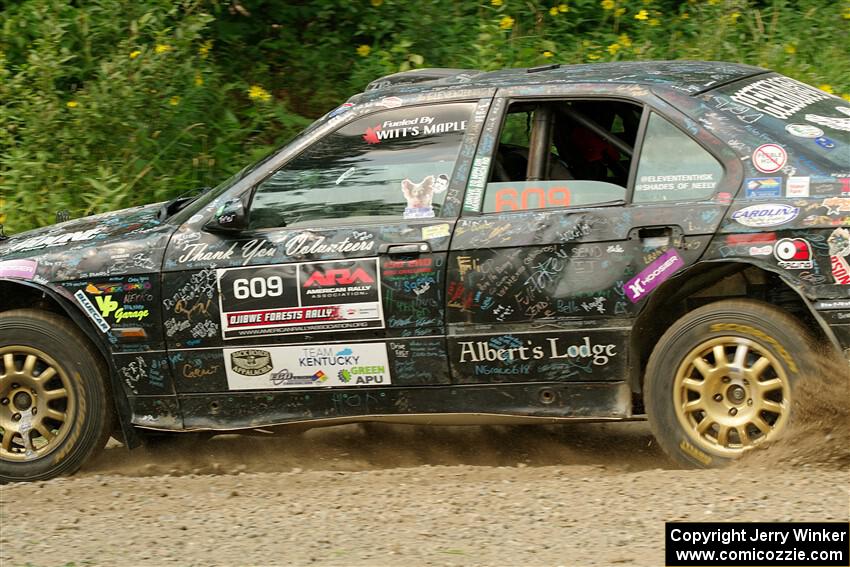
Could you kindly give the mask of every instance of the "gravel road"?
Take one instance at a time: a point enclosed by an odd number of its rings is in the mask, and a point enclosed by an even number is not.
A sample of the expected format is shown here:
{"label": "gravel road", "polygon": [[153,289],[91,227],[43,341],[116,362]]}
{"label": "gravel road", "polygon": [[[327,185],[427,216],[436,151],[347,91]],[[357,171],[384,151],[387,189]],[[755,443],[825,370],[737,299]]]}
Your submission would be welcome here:
{"label": "gravel road", "polygon": [[663,565],[664,521],[762,520],[767,521],[848,520],[850,508],[847,437],[833,429],[810,432],[806,446],[775,447],[728,470],[675,471],[656,446],[645,423],[536,427],[487,427],[453,428],[376,425],[352,425],[263,438],[229,435],[202,442],[191,437],[169,440],[154,448],[128,452],[121,446],[108,447],[101,457],[74,477],[32,484],[9,485],[0,489],[0,566],[129,565],[571,565]]}

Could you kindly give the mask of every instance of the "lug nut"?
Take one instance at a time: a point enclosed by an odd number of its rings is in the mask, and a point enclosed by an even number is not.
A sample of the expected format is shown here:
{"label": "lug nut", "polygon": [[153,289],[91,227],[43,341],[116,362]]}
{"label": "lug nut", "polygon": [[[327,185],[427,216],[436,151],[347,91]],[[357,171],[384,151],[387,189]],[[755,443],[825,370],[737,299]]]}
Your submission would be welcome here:
{"label": "lug nut", "polygon": [[19,388],[19,384],[17,383],[13,383],[11,386],[12,390],[17,389]]}
{"label": "lug nut", "polygon": [[7,398],[2,398],[2,400],[0,400],[0,404],[4,405],[8,405],[9,403],[9,399]]}
{"label": "lug nut", "polygon": [[19,421],[21,418],[21,414],[19,413],[15,413],[12,417],[13,421]]}
{"label": "lug nut", "polygon": [[38,414],[37,413],[37,408],[33,407],[31,410],[31,414],[34,415]]}
{"label": "lug nut", "polygon": [[731,416],[735,416],[738,412],[739,411],[735,408],[731,408],[729,411],[729,413]]}
{"label": "lug nut", "polygon": [[753,400],[752,399],[748,399],[747,401],[747,405],[750,406],[754,405],[753,404]]}
{"label": "lug nut", "polygon": [[722,380],[723,383],[727,383],[731,382],[731,379],[727,376],[725,377],[723,377]]}
{"label": "lug nut", "polygon": [[720,395],[719,393],[714,395],[713,399],[718,402],[722,401],[723,398],[721,394]]}

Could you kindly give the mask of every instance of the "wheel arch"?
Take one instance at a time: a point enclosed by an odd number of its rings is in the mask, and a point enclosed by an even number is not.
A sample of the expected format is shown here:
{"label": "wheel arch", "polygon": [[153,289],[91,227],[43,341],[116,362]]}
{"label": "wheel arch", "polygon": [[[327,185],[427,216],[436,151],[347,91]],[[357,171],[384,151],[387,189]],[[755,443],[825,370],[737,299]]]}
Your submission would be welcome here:
{"label": "wheel arch", "polygon": [[35,308],[49,311],[68,318],[89,340],[97,348],[107,365],[113,401],[117,418],[125,443],[129,447],[135,447],[140,443],[130,420],[132,411],[121,384],[117,379],[112,356],[107,342],[102,333],[97,332],[90,320],[77,306],[54,289],[38,282],[0,278],[0,312],[18,308]]}
{"label": "wheel arch", "polygon": [[630,369],[628,380],[633,392],[640,394],[643,389],[643,379],[647,363],[653,347],[669,325],[689,311],[701,305],[722,299],[737,297],[754,297],[790,311],[816,336],[832,347],[837,353],[841,352],[840,344],[830,327],[813,306],[800,287],[793,284],[785,274],[744,260],[721,260],[700,262],[689,267],[673,278],[663,283],[652,295],[636,319],[630,341],[630,360],[634,361]]}

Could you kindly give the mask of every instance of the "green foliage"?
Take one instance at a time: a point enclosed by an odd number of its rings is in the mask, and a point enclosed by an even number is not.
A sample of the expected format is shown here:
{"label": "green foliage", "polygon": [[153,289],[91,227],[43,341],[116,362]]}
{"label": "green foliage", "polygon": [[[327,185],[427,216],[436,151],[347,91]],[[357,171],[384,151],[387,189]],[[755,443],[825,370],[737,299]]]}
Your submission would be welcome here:
{"label": "green foliage", "polygon": [[52,222],[56,209],[67,208],[76,216],[165,199],[199,186],[215,184],[291,135],[379,76],[418,67],[463,67],[487,70],[510,66],[646,59],[700,59],[737,61],[767,67],[850,98],[850,0],[466,0],[316,0],[299,4],[281,0],[98,0],[22,0],[0,11],[0,220],[13,232]]}

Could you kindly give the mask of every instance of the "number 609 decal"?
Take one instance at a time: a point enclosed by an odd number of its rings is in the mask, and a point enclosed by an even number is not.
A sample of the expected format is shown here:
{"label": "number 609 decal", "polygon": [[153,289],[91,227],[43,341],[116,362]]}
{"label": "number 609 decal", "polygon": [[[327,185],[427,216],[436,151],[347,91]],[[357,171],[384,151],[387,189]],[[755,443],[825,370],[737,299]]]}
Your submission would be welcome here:
{"label": "number 609 decal", "polygon": [[262,277],[256,277],[249,279],[237,279],[233,281],[233,294],[236,299],[275,297],[283,295],[283,279],[279,276],[270,276],[266,278]]}

